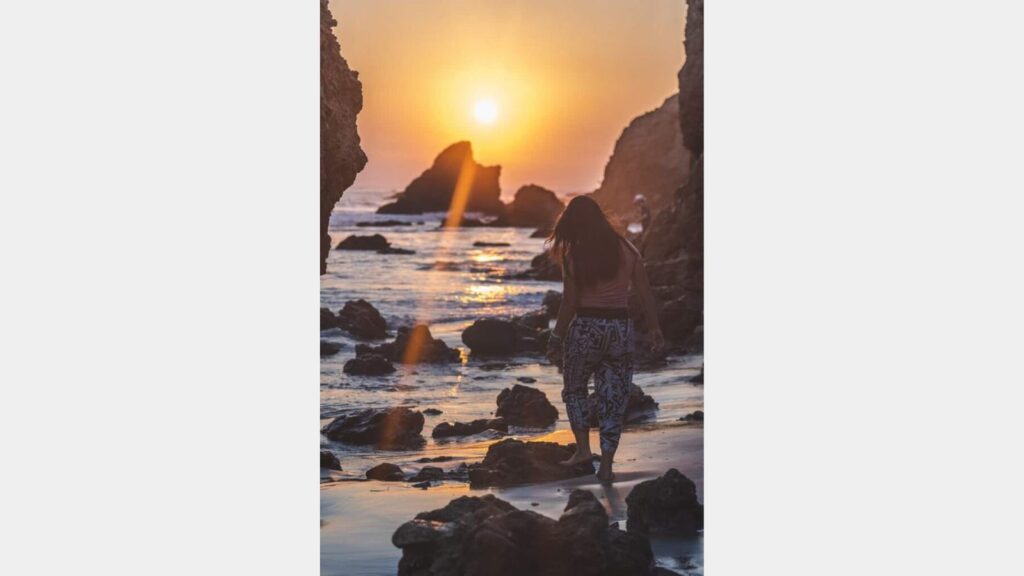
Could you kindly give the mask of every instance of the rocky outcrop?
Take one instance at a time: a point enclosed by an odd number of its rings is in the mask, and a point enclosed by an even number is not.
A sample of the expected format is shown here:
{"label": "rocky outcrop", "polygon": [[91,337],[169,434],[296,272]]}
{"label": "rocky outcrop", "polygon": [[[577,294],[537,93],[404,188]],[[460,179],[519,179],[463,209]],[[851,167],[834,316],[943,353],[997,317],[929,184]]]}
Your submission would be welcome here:
{"label": "rocky outcrop", "polygon": [[525,576],[649,576],[655,568],[649,540],[638,534],[625,532],[610,526],[606,511],[591,493],[574,489],[564,512],[557,521],[531,511],[518,509],[492,495],[479,497],[463,496],[452,501],[443,508],[419,514],[398,528],[391,542],[403,552],[398,569],[398,576]]}
{"label": "rocky outcrop", "polygon": [[543,343],[540,338],[539,325],[532,326],[511,320],[492,318],[484,318],[476,321],[462,332],[462,341],[470,349],[473,354],[484,355],[505,355],[529,353],[539,353],[543,351]]}
{"label": "rocky outcrop", "polygon": [[[626,411],[624,415],[623,424],[629,424],[643,421],[654,417],[659,405],[650,395],[645,394],[639,386],[631,383],[628,391]],[[596,393],[591,393],[587,399],[589,424],[593,427],[599,426],[600,401]]]}
{"label": "rocky outcrop", "polygon": [[400,467],[391,463],[382,463],[369,469],[365,474],[368,479],[383,481],[405,481],[405,476]]}
{"label": "rocky outcrop", "polygon": [[525,442],[510,438],[495,443],[490,446],[483,461],[469,466],[469,476],[471,487],[506,486],[521,484],[547,482],[566,479],[595,473],[592,462],[582,462],[572,466],[560,464],[574,455],[575,445],[571,444],[566,446],[550,442]]}
{"label": "rocky outcrop", "polygon": [[667,209],[657,212],[643,246],[645,260],[660,307],[659,321],[668,341],[696,350],[703,345],[703,114],[703,0],[688,0],[685,47],[687,60],[679,74],[679,122],[683,142],[691,157],[688,176]]}
{"label": "rocky outcrop", "polygon": [[499,184],[500,166],[482,166],[474,160],[471,142],[463,141],[449,146],[436,157],[432,166],[411,182],[395,201],[380,207],[377,212],[385,214],[420,214],[426,212],[447,212],[460,177],[464,180],[463,185],[468,187],[465,210],[497,215],[503,214],[505,206],[500,199],[500,188]]}
{"label": "rocky outcrop", "polygon": [[336,455],[329,451],[325,450],[320,450],[320,467],[331,470],[342,471],[342,467],[340,462]]}
{"label": "rocky outcrop", "polygon": [[563,202],[553,192],[538,185],[531,184],[521,187],[515,194],[513,202],[508,205],[505,215],[505,219],[510,226],[542,228],[548,229],[552,228],[565,206]]}
{"label": "rocky outcrop", "polygon": [[679,97],[674,95],[664,101],[661,106],[634,119],[622,133],[616,143],[613,153],[606,166],[602,183],[592,196],[604,209],[618,215],[624,220],[632,220],[636,211],[632,202],[636,194],[644,194],[652,211],[656,213],[673,203],[676,190],[685,183],[690,167],[690,154],[683,146],[683,141],[679,129]]}
{"label": "rocky outcrop", "polygon": [[504,418],[495,418],[493,419],[478,419],[468,423],[460,422],[448,423],[450,422],[442,422],[435,427],[432,432],[432,437],[436,438],[440,438],[478,434],[487,430],[492,430],[503,433],[508,433],[508,424]]}
{"label": "rocky outcrop", "polygon": [[396,341],[376,346],[361,344],[356,346],[357,358],[375,354],[394,362],[400,362],[405,364],[458,362],[460,358],[459,350],[448,347],[442,340],[433,338],[426,324],[418,324],[412,327],[402,327],[398,329]]}
{"label": "rocky outcrop", "polygon": [[698,502],[695,484],[673,467],[659,478],[642,482],[635,486],[626,498],[627,508],[627,530],[648,534],[667,534],[689,536],[695,536],[703,527],[703,506]]}
{"label": "rocky outcrop", "polygon": [[355,118],[362,108],[362,87],[356,72],[351,70],[340,52],[340,45],[332,29],[337,23],[330,13],[327,0],[321,0],[320,33],[320,149],[320,273],[324,275],[331,240],[327,230],[331,212],[345,190],[352,185],[357,174],[365,166],[367,159],[361,147]]}
{"label": "rocky outcrop", "polygon": [[351,412],[337,417],[322,429],[321,433],[331,440],[360,445],[372,444],[381,449],[391,449],[402,448],[423,443],[421,433],[425,419],[422,414],[407,407],[393,407],[385,409],[365,409]]}
{"label": "rocky outcrop", "polygon": [[519,384],[515,384],[512,388],[506,388],[500,392],[497,398],[497,408],[494,416],[501,417],[510,424],[518,426],[537,428],[544,428],[554,423],[558,417],[558,411],[549,401],[544,393],[537,389]]}
{"label": "rocky outcrop", "polygon": [[357,375],[376,376],[394,373],[396,369],[388,359],[378,354],[367,354],[348,360],[343,367],[343,372],[352,375]]}
{"label": "rocky outcrop", "polygon": [[703,423],[704,419],[704,412],[701,410],[697,410],[682,417],[678,420],[690,423]]}
{"label": "rocky outcrop", "polygon": [[341,345],[336,343],[325,340],[320,340],[320,357],[322,358],[331,356],[337,353],[342,349]]}
{"label": "rocky outcrop", "polygon": [[336,315],[327,308],[321,308],[320,323],[321,330],[333,328],[342,328],[358,338],[377,339],[385,338],[387,325],[385,320],[376,308],[363,299],[348,301]]}

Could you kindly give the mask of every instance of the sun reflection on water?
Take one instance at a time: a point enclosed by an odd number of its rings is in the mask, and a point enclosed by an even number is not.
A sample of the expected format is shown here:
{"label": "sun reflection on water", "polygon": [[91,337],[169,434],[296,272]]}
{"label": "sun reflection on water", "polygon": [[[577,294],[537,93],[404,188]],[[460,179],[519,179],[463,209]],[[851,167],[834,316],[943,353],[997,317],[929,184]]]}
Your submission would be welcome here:
{"label": "sun reflection on water", "polygon": [[506,298],[507,289],[503,285],[489,284],[472,284],[467,286],[465,292],[459,300],[464,303],[486,303],[502,301]]}

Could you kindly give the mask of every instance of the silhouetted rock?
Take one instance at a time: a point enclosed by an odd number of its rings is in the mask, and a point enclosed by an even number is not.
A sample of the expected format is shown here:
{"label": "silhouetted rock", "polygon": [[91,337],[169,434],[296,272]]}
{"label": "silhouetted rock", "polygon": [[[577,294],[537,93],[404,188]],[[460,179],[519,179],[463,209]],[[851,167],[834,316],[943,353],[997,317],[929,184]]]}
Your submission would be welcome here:
{"label": "silhouetted rock", "polygon": [[485,167],[474,161],[471,143],[464,141],[453,144],[439,154],[431,167],[411,182],[404,192],[399,195],[395,201],[379,208],[377,213],[394,214],[417,214],[425,212],[444,212],[448,211],[460,174],[472,181],[467,195],[465,211],[501,214],[504,210],[504,206],[500,199],[500,188],[499,184],[500,166]]}
{"label": "silhouetted rock", "polygon": [[466,436],[480,433],[486,430],[495,430],[506,434],[508,430],[508,425],[503,418],[496,418],[494,419],[478,419],[468,423],[460,422],[449,423],[443,422],[437,425],[432,432],[432,437],[439,438],[458,436]]}
{"label": "silhouetted rock", "polygon": [[540,310],[540,311],[528,313],[524,315],[514,318],[515,322],[521,325],[536,331],[547,329],[549,324],[550,318],[546,310]]}
{"label": "silhouetted rock", "polygon": [[565,206],[563,202],[551,191],[539,186],[531,184],[522,187],[516,192],[513,202],[507,206],[506,215],[507,222],[512,226],[521,227],[552,228]]}
{"label": "silhouetted rock", "polygon": [[411,222],[395,220],[381,220],[383,221],[360,222],[355,224],[358,227],[384,227],[407,226],[412,226]]}
{"label": "silhouetted rock", "polygon": [[437,481],[446,479],[446,473],[441,468],[433,466],[424,466],[413,476],[407,479],[410,482]]}
{"label": "silhouetted rock", "polygon": [[550,442],[524,442],[511,438],[491,444],[483,461],[469,465],[469,476],[471,487],[506,486],[520,484],[546,482],[565,479],[594,473],[593,463],[583,462],[570,467],[560,463],[573,455],[575,448],[573,444],[565,446]]}
{"label": "silhouetted rock", "polygon": [[393,247],[389,247],[375,251],[379,254],[386,255],[411,255],[416,253],[412,250]]}
{"label": "silhouetted rock", "polygon": [[424,422],[423,414],[405,407],[394,407],[383,409],[363,409],[338,416],[320,431],[331,440],[354,444],[373,444],[382,449],[400,448],[423,442],[421,434]]}
{"label": "silhouetted rock", "polygon": [[518,377],[517,380],[518,381],[522,383],[527,384],[535,383],[536,379],[532,377],[527,377],[523,376],[525,377]]}
{"label": "silhouetted rock", "polygon": [[322,468],[341,471],[342,467],[340,461],[332,452],[325,450],[320,450],[320,467]]}
{"label": "silhouetted rock", "polygon": [[539,335],[537,329],[515,321],[493,318],[484,318],[476,321],[462,332],[462,341],[474,354],[483,355],[505,355],[521,353],[539,353],[543,351],[543,347],[538,339]]}
{"label": "silhouetted rock", "polygon": [[532,259],[530,266],[527,270],[511,275],[511,279],[524,279],[550,281],[562,281],[562,270],[560,265],[552,259],[548,252],[545,251]]}
{"label": "silhouetted rock", "polygon": [[492,495],[477,497],[464,496],[454,500],[443,508],[420,514],[397,529],[391,542],[403,552],[398,571],[398,576],[533,576],[649,576],[654,566],[652,550],[646,538],[638,534],[630,534],[609,526],[606,511],[588,491],[574,491],[575,504],[567,508],[558,521],[531,511],[518,509]]}
{"label": "silhouetted rock", "polygon": [[510,424],[518,426],[533,427],[548,427],[558,419],[558,411],[548,400],[544,392],[524,385],[516,384],[511,388],[507,388],[501,391],[497,398],[497,409],[494,416],[502,417]]}
{"label": "silhouetted rock", "polygon": [[[627,405],[623,423],[628,424],[638,422],[652,418],[658,409],[658,403],[649,395],[645,394],[639,386],[631,383],[628,390]],[[587,398],[588,408],[588,419],[591,426],[596,427],[599,423],[600,403],[596,393],[592,392]]]}
{"label": "silhouetted rock", "polygon": [[635,486],[626,499],[627,507],[627,530],[649,534],[669,534],[689,536],[696,535],[698,530],[703,529],[703,507],[697,499],[695,484],[673,467],[659,478],[642,482]]}
{"label": "silhouetted rock", "polygon": [[389,241],[382,235],[378,234],[374,234],[370,236],[349,235],[336,246],[335,250],[357,250],[376,251],[388,249],[390,245]]}
{"label": "silhouetted rock", "polygon": [[697,410],[682,417],[678,420],[682,421],[694,423],[698,422],[703,423],[704,419],[704,414],[702,410]]}
{"label": "silhouetted rock", "polygon": [[638,219],[633,201],[636,194],[641,193],[647,198],[649,208],[655,213],[673,204],[676,190],[685,183],[689,172],[691,154],[684,148],[679,126],[679,98],[675,94],[664,101],[661,106],[634,119],[618,138],[613,153],[606,166],[602,183],[592,196],[603,208],[618,215],[625,225],[627,221]]}
{"label": "silhouetted rock", "polygon": [[503,242],[493,242],[479,241],[475,241],[473,244],[474,247],[509,247],[511,243]]}
{"label": "silhouetted rock", "polygon": [[391,463],[382,463],[373,467],[366,472],[366,477],[371,480],[388,481],[405,481],[405,476],[400,467]]}
{"label": "silhouetted rock", "polygon": [[337,353],[341,350],[341,345],[336,343],[324,340],[320,340],[320,357],[322,358],[331,356]]}
{"label": "silhouetted rock", "polygon": [[376,346],[371,346],[360,344],[356,346],[357,357],[372,354],[379,354],[393,361],[408,364],[458,362],[460,358],[459,350],[448,347],[442,340],[433,338],[427,326],[422,323],[411,327],[398,328],[396,341]]}
{"label": "silhouetted rock", "polygon": [[348,301],[339,312],[330,319],[326,318],[323,307],[321,311],[321,329],[325,328],[325,320],[332,327],[342,328],[358,338],[376,339],[385,338],[387,325],[385,320],[376,308],[366,301],[360,299],[353,301]]}
{"label": "silhouetted rock", "polygon": [[324,275],[331,241],[328,231],[330,214],[346,189],[351,186],[357,174],[365,166],[367,159],[361,147],[355,118],[362,108],[362,88],[356,72],[352,71],[340,53],[340,46],[332,28],[338,24],[330,12],[327,0],[321,0],[320,23],[320,273]]}
{"label": "silhouetted rock", "polygon": [[343,367],[343,372],[347,374],[356,375],[364,375],[373,376],[393,373],[397,370],[388,359],[378,354],[368,354],[347,360]]}
{"label": "silhouetted rock", "polygon": [[443,413],[443,411],[439,409],[433,408],[429,408],[422,410],[422,412],[427,415],[439,415]]}

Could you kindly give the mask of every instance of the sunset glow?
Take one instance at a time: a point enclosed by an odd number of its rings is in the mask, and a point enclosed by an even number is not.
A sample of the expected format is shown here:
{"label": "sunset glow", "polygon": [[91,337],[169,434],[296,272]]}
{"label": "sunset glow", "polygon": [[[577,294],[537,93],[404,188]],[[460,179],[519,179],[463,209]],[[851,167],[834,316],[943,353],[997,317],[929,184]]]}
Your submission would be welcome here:
{"label": "sunset glow", "polygon": [[597,187],[618,136],[633,118],[653,109],[678,90],[677,73],[683,62],[685,3],[678,0],[649,0],[640,11],[633,3],[616,0],[524,0],[513,2],[494,0],[461,0],[345,2],[330,0],[343,53],[363,85],[363,109],[357,117],[361,144],[370,160],[353,185],[362,189],[400,190],[428,167],[439,152],[456,141],[471,140],[477,161],[485,165],[500,164],[502,194],[511,195],[518,187],[533,182],[560,192],[591,191]]}

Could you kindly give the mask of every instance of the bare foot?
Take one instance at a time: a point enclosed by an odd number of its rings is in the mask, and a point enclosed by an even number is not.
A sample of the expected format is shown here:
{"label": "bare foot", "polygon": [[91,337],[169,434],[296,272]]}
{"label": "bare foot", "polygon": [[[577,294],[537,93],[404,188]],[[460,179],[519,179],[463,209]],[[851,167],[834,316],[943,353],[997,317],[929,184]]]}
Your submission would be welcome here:
{"label": "bare foot", "polygon": [[561,462],[562,465],[571,466],[584,462],[592,461],[593,455],[590,453],[582,453],[576,452],[572,457],[567,460]]}

